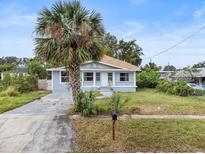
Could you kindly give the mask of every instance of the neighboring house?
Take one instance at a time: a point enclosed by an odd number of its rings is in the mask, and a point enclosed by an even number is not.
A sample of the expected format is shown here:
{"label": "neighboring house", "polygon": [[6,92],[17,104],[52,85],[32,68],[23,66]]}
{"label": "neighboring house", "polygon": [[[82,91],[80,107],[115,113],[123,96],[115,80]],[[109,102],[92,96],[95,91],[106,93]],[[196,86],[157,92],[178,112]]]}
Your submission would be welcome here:
{"label": "neighboring house", "polygon": [[[80,68],[81,90],[84,91],[114,91],[131,92],[135,92],[136,90],[136,71],[140,70],[137,66],[130,64],[124,61],[119,60],[105,55],[105,56],[102,57],[100,61],[89,61],[82,64],[81,64]],[[49,76],[47,80],[48,84],[48,89],[52,90],[54,92],[60,92],[64,91],[69,90],[71,89],[69,85],[66,81],[68,81],[69,75],[67,77],[65,67],[61,67],[59,68],[53,68],[47,69]]]}
{"label": "neighboring house", "polygon": [[161,70],[159,71],[160,75],[160,78],[164,78],[162,79],[166,78],[171,77],[171,76],[174,71],[165,71]]}
{"label": "neighboring house", "polygon": [[192,78],[196,80],[194,81],[197,81],[199,85],[205,84],[205,68],[196,68],[192,70],[191,73],[188,71],[183,70],[177,71],[175,75],[173,77],[174,79],[183,78]]}
{"label": "neighboring house", "polygon": [[0,80],[4,79],[3,78],[3,74],[5,73],[9,73],[11,75],[17,73],[23,73],[23,74],[27,73],[27,67],[23,66],[19,66],[14,69],[6,72],[0,72]]}

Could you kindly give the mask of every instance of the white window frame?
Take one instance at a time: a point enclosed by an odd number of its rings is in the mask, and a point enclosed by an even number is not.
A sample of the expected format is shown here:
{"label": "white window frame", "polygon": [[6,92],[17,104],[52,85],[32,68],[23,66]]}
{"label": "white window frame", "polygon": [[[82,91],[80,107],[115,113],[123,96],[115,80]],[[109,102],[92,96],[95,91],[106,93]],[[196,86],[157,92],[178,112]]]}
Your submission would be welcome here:
{"label": "white window frame", "polygon": [[[113,72],[108,72],[108,82],[113,82],[113,76]],[[109,74],[111,74],[112,76],[111,80],[109,80]]]}
{"label": "white window frame", "polygon": [[[99,82],[101,81],[101,73],[100,72],[96,72],[96,79],[95,77],[96,82]],[[99,73],[99,81],[97,79],[97,73]]]}
{"label": "white window frame", "polygon": [[[59,81],[60,79],[60,84],[67,84],[69,82],[62,82],[62,72],[67,72],[65,71],[60,71],[59,75],[60,73]],[[70,76],[65,76],[68,77]]]}
{"label": "white window frame", "polygon": [[[94,72],[82,72],[84,73],[83,76],[83,81],[86,82],[94,82],[95,78],[94,80]],[[87,77],[91,77],[91,76],[86,76],[86,73],[92,73],[92,80],[93,81],[88,81],[84,79]]]}
{"label": "white window frame", "polygon": [[[129,82],[129,78],[129,73],[126,72],[121,72],[119,76],[119,81],[122,82]],[[125,74],[127,74],[127,78],[128,80],[122,81],[121,80],[121,75],[122,73]]]}

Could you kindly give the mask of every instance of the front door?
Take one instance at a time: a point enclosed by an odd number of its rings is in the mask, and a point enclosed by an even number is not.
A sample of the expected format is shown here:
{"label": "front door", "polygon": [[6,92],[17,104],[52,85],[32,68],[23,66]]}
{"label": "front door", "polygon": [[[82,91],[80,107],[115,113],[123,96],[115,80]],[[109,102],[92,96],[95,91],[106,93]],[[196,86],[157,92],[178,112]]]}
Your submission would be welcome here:
{"label": "front door", "polygon": [[108,73],[106,72],[101,72],[101,86],[105,86],[104,87],[108,86]]}

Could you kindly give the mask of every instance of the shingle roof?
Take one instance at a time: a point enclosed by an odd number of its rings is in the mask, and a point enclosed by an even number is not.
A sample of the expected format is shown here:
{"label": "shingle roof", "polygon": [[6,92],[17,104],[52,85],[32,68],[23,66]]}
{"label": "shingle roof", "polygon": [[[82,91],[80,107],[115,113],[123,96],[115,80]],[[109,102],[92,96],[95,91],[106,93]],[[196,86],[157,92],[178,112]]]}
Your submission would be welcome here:
{"label": "shingle roof", "polygon": [[205,68],[197,68],[192,71],[192,75],[188,72],[183,70],[177,71],[175,75],[173,76],[176,77],[192,77],[193,74],[193,77],[205,77]]}
{"label": "shingle roof", "polygon": [[136,66],[126,62],[112,57],[105,55],[101,58],[100,62],[112,65],[118,67],[125,69],[136,71],[140,71],[140,68]]}
{"label": "shingle roof", "polygon": [[[100,62],[106,65],[106,64],[111,66],[127,70],[132,71],[140,71],[140,68],[136,66],[121,60],[105,55],[104,55],[99,62]],[[66,68],[64,67],[56,67],[58,68],[52,68],[46,70],[48,71],[63,70]],[[94,61],[90,61],[88,62],[92,62]]]}

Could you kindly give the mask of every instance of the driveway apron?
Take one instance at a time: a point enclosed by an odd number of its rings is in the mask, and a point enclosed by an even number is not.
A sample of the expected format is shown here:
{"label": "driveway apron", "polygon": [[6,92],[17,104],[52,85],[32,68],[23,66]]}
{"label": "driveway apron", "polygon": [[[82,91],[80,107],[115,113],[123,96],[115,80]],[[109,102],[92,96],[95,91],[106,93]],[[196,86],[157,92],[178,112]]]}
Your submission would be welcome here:
{"label": "driveway apron", "polygon": [[65,112],[73,105],[71,93],[53,93],[33,102],[16,109],[10,111],[2,114],[0,114],[0,152],[7,152],[5,153],[14,152],[16,153],[21,152],[71,152],[72,150],[73,135],[73,131],[68,116],[65,116]]}

